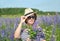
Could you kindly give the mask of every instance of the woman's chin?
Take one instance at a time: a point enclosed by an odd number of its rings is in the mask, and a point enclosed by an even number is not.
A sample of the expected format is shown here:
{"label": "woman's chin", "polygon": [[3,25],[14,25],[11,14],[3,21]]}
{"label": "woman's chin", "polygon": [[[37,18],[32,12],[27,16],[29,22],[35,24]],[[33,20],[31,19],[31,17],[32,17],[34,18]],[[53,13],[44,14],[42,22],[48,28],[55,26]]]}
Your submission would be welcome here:
{"label": "woman's chin", "polygon": [[28,23],[32,25],[34,23],[32,22]]}

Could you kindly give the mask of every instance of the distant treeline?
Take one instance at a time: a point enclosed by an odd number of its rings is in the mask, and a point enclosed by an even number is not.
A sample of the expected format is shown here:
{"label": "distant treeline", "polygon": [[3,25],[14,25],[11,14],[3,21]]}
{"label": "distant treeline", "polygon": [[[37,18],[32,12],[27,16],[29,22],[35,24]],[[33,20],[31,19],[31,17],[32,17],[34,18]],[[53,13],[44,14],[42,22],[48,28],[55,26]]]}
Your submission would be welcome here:
{"label": "distant treeline", "polygon": [[[20,14],[24,14],[24,12],[25,8],[0,8],[0,15],[13,15]],[[57,13],[55,12],[46,12],[40,11],[37,9],[33,9],[34,11],[35,12],[40,15],[41,14],[42,15],[46,15],[48,14],[53,15]],[[59,13],[60,15],[60,12],[58,12]]]}

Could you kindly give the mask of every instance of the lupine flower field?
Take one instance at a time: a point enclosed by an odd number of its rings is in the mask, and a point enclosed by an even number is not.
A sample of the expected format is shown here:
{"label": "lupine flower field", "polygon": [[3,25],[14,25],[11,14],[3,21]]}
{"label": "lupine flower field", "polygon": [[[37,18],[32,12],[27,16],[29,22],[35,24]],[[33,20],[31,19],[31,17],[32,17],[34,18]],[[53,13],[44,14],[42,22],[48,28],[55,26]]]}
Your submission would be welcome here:
{"label": "lupine flower field", "polygon": [[[58,14],[54,15],[46,15],[38,16],[37,19],[37,23],[35,24],[37,24],[41,27],[42,27],[45,35],[46,41],[60,41],[60,34],[59,36],[60,32],[60,15]],[[20,21],[20,17],[10,18],[6,17],[8,18],[0,17],[0,41],[22,41],[18,39],[14,39],[13,35],[15,30],[17,27]]]}

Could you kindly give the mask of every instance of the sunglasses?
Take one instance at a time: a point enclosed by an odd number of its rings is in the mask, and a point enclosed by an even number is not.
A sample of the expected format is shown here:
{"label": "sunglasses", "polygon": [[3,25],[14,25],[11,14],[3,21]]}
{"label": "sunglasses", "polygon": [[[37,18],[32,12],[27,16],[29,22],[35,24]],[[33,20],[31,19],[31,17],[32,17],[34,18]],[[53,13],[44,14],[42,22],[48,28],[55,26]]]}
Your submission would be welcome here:
{"label": "sunglasses", "polygon": [[27,18],[27,19],[31,19],[31,18],[35,19],[35,16],[30,16],[28,17]]}

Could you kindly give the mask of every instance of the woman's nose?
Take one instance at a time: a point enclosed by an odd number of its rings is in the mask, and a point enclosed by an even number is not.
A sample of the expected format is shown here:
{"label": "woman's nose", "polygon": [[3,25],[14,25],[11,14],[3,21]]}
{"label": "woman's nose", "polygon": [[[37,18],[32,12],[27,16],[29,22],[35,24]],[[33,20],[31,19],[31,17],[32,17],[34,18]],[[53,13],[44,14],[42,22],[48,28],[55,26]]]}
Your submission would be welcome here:
{"label": "woman's nose", "polygon": [[32,17],[31,19],[33,19]]}

